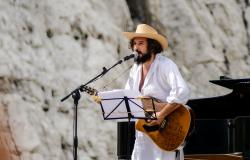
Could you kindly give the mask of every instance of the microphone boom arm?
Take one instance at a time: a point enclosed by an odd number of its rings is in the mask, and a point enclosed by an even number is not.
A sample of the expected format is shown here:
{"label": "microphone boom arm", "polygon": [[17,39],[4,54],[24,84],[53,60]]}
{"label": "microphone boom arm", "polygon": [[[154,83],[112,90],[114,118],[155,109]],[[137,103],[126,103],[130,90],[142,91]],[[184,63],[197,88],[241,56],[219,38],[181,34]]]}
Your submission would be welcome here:
{"label": "microphone boom arm", "polygon": [[119,64],[121,64],[123,62],[135,57],[135,53],[132,54],[124,57],[123,60],[120,60],[109,68],[107,70],[104,66],[103,69],[103,71],[95,77],[87,82],[87,83],[84,84],[79,86],[79,87],[75,89],[69,94],[63,98],[61,99],[61,103],[62,102],[68,98],[72,95],[80,91],[82,92],[83,91],[83,87],[84,87],[89,84],[95,81],[106,74],[106,73]]}

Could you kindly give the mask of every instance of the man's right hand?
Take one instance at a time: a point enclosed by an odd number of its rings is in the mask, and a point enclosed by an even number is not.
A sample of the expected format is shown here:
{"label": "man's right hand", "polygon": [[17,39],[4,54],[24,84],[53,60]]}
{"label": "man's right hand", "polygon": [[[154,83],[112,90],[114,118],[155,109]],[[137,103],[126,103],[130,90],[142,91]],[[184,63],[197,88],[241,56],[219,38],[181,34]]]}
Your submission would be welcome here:
{"label": "man's right hand", "polygon": [[91,97],[96,103],[100,104],[101,102],[101,97],[97,96],[91,96]]}

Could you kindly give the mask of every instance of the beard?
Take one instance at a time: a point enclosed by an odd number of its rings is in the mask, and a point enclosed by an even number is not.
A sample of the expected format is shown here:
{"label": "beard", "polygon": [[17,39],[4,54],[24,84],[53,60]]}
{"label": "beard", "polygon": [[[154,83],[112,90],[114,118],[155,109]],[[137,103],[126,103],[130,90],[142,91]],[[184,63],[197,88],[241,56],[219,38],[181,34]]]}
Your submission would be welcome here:
{"label": "beard", "polygon": [[[150,60],[152,55],[152,54],[148,52],[144,54],[143,54],[139,51],[137,51],[138,55],[138,56],[135,61],[137,64],[142,64]],[[140,55],[142,56],[139,56]]]}

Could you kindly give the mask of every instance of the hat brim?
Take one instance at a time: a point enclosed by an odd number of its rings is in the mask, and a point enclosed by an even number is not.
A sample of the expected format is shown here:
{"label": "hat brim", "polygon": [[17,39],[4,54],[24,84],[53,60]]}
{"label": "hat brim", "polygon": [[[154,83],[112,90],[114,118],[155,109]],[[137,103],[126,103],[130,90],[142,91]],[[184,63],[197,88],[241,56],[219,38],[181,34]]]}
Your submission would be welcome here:
{"label": "hat brim", "polygon": [[159,34],[142,33],[129,32],[123,32],[123,35],[126,37],[130,40],[131,40],[137,37],[143,37],[153,39],[159,42],[163,48],[164,50],[168,48],[168,42],[166,38]]}

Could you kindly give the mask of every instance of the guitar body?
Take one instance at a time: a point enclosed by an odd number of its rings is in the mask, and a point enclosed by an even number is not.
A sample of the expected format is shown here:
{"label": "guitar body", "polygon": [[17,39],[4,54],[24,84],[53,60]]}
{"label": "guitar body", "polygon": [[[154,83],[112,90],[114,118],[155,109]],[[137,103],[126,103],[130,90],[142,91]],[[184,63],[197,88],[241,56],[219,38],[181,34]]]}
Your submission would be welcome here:
{"label": "guitar body", "polygon": [[165,116],[166,123],[165,127],[152,131],[148,131],[145,129],[145,125],[147,128],[148,124],[144,119],[140,119],[136,122],[135,126],[137,130],[142,132],[151,138],[157,146],[164,150],[169,151],[173,151],[175,150],[184,142],[189,130],[190,125],[191,121],[191,116],[189,110],[189,109],[182,105],[181,105],[174,111],[166,117]]}

